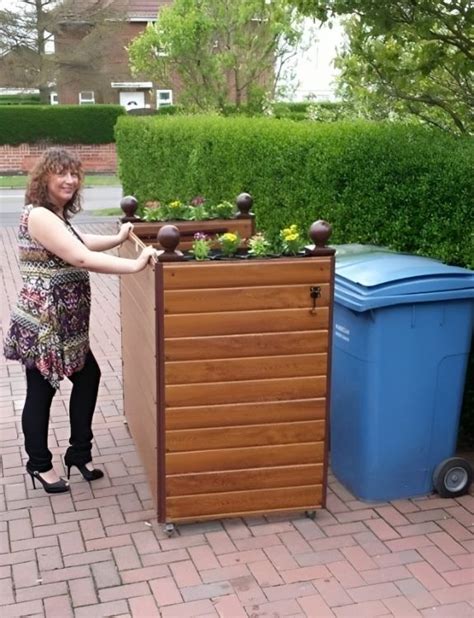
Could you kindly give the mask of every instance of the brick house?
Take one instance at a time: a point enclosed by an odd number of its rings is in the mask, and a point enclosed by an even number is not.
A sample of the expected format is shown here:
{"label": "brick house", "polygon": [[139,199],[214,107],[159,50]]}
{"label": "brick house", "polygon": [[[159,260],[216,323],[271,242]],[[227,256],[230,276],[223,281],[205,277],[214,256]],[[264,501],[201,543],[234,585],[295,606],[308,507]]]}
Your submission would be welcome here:
{"label": "brick house", "polygon": [[[96,56],[88,61],[86,53],[82,62],[73,59],[69,68],[61,68],[57,77],[57,87],[56,98],[51,102],[62,104],[83,104],[100,103],[123,104],[128,110],[147,107],[153,108],[173,104],[179,87],[178,80],[173,80],[169,83],[157,83],[149,80],[149,77],[132,76],[129,68],[126,47],[130,41],[141,33],[149,23],[155,22],[158,12],[163,7],[170,4],[173,0],[105,0],[104,4],[120,11],[120,19],[109,20],[107,36],[98,37],[91,47]],[[60,27],[55,34],[56,51],[63,54],[69,50],[77,49],[86,36],[91,35],[91,26],[83,20],[72,19],[61,23]]]}

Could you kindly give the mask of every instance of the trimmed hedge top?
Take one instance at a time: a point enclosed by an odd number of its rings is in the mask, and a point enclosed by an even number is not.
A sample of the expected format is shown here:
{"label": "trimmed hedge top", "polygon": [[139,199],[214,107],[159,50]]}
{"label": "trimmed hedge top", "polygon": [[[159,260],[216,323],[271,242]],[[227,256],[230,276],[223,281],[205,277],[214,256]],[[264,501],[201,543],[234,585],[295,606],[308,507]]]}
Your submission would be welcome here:
{"label": "trimmed hedge top", "polygon": [[116,130],[119,170],[125,193],[135,195],[141,205],[150,200],[171,201],[177,199],[185,201],[199,194],[211,201],[229,199],[243,191],[251,193],[254,199],[257,227],[274,237],[283,226],[294,223],[304,230],[318,217],[330,221],[334,229],[332,243],[368,243],[386,246],[396,250],[435,257],[449,263],[474,267],[473,240],[468,231],[472,228],[472,210],[474,151],[472,138],[457,138],[419,126],[388,123],[354,122],[316,123],[257,118],[176,117],[120,118]]}
{"label": "trimmed hedge top", "polygon": [[114,141],[114,126],[118,117],[125,114],[124,107],[117,105],[60,105],[56,106],[44,105],[18,105],[0,106],[0,144],[16,145],[23,143],[29,143],[44,142],[66,144],[95,144],[110,143]]}

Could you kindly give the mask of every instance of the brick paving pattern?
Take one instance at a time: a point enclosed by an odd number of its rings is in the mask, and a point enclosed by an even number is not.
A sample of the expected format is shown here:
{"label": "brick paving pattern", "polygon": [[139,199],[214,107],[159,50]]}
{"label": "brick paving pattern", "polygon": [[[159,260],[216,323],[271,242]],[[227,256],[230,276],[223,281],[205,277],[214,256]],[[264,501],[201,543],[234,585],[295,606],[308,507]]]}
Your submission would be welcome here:
{"label": "brick paving pattern", "polygon": [[[95,438],[94,461],[107,472],[105,478],[88,485],[78,474],[72,476],[71,494],[49,496],[41,489],[33,490],[24,470],[20,420],[25,388],[21,366],[1,360],[0,420],[1,424],[0,536],[0,616],[93,617],[97,616],[170,617],[327,617],[415,616],[460,618],[474,615],[474,495],[442,500],[435,496],[376,504],[359,502],[330,475],[327,509],[318,512],[315,522],[301,515],[247,518],[181,525],[170,539],[157,523],[144,472],[122,414],[120,327],[118,304],[118,277],[93,274],[92,346],[103,374],[94,427]],[[2,229],[2,327],[6,325],[20,282],[16,258],[15,228]],[[65,383],[54,399],[50,429],[50,445],[58,472],[64,473],[62,458],[68,439],[67,405],[70,385]],[[112,224],[86,226],[89,232],[111,232]]]}

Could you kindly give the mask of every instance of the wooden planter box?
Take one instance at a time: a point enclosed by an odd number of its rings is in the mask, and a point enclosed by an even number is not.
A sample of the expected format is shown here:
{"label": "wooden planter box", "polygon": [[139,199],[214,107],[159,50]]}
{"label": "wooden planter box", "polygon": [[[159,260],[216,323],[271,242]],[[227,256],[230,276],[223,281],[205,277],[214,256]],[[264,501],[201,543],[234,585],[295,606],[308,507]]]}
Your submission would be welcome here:
{"label": "wooden planter box", "polygon": [[253,218],[237,218],[235,219],[217,219],[197,221],[178,221],[156,222],[146,222],[134,221],[134,233],[146,244],[151,244],[156,243],[158,233],[163,226],[171,224],[175,226],[179,229],[181,237],[180,246],[180,250],[187,250],[191,248],[195,233],[200,232],[212,237],[228,232],[238,232],[242,239],[247,239],[255,234],[255,224]]}
{"label": "wooden planter box", "polygon": [[[197,262],[158,262],[140,273],[121,277],[121,304],[124,394],[124,409],[133,438],[145,466],[160,522],[179,522],[290,511],[313,511],[325,505],[327,466],[327,441],[334,258],[328,250],[329,256]],[[126,241],[119,252],[123,257],[135,257],[141,243]],[[319,288],[320,297],[313,300],[310,289]]]}

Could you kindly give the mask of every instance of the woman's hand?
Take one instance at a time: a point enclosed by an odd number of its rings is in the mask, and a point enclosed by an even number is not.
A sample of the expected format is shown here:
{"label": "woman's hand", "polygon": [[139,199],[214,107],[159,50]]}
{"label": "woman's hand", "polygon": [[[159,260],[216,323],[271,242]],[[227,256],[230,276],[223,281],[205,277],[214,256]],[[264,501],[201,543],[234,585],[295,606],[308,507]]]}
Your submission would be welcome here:
{"label": "woman's hand", "polygon": [[134,228],[132,223],[128,222],[123,224],[122,224],[117,236],[118,240],[118,244],[122,244],[127,239]]}
{"label": "woman's hand", "polygon": [[136,269],[135,272],[139,272],[145,268],[147,264],[151,262],[151,258],[156,257],[158,252],[152,246],[148,246],[143,249],[141,254],[137,257],[135,261],[136,265]]}

